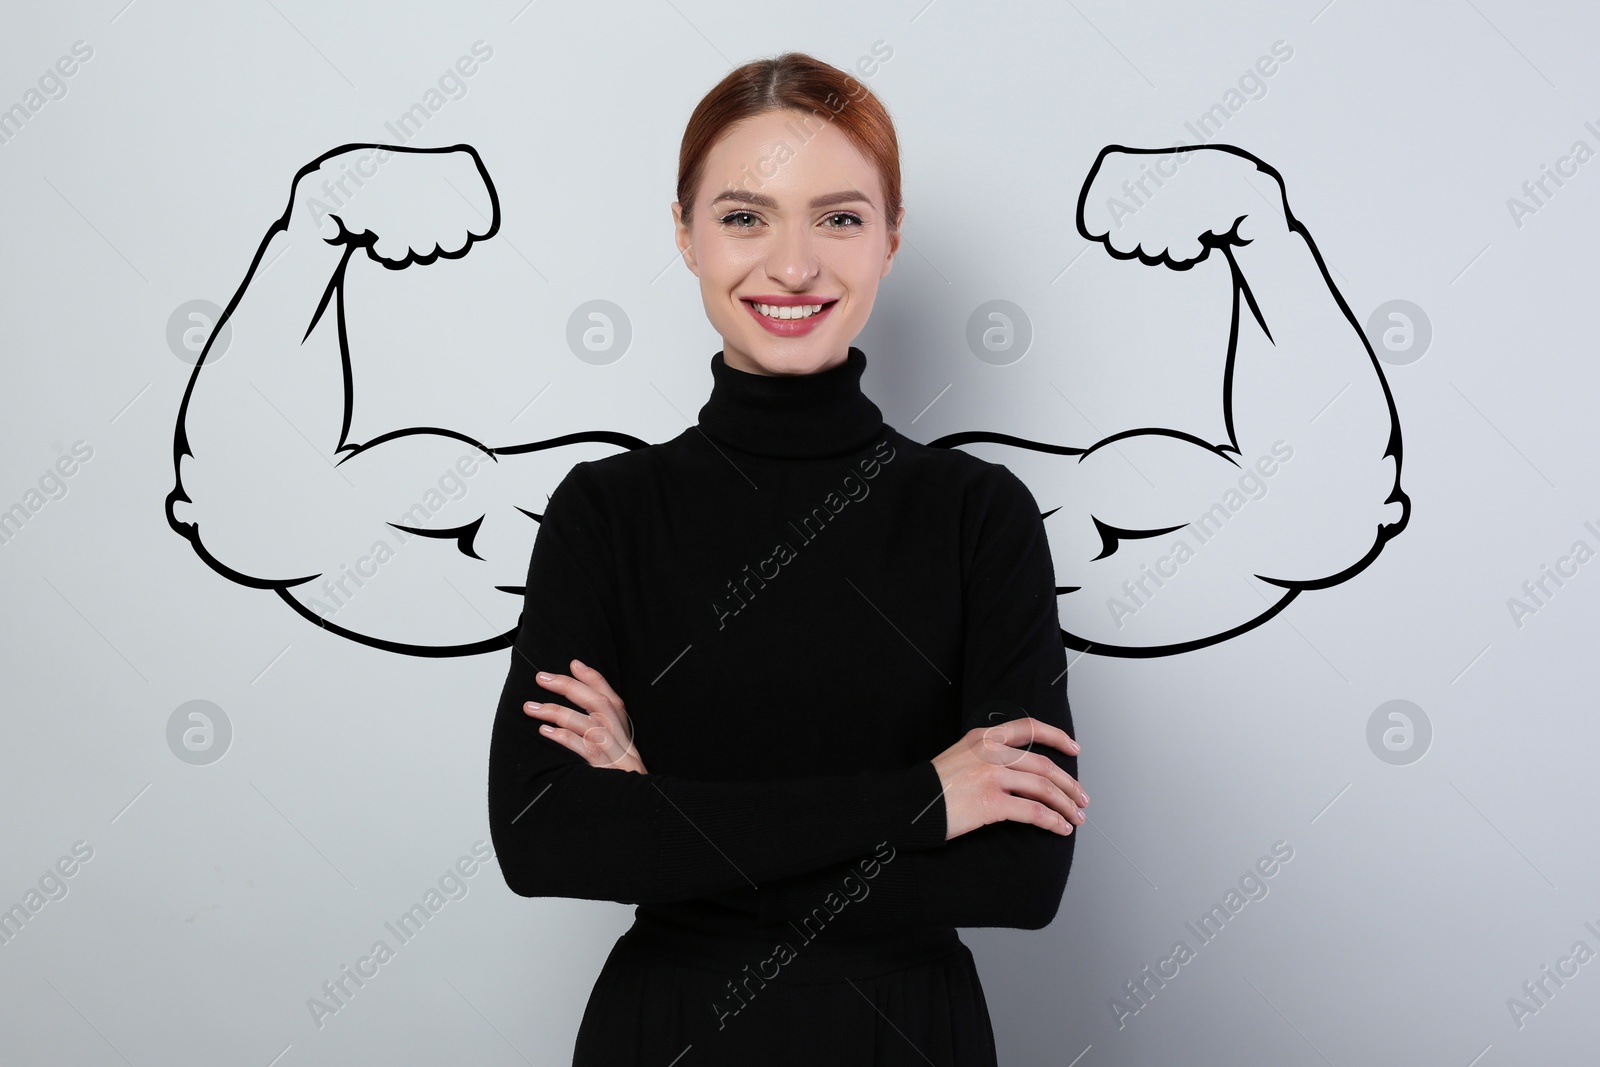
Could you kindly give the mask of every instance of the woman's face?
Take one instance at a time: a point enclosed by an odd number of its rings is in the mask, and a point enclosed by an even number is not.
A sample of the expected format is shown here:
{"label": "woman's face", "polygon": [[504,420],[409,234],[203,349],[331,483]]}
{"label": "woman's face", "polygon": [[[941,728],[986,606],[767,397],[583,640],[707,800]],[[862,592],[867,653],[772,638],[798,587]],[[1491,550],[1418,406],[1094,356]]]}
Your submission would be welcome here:
{"label": "woman's face", "polygon": [[849,346],[864,327],[875,300],[879,280],[888,274],[899,242],[883,213],[883,192],[876,168],[838,129],[818,116],[789,109],[756,115],[729,128],[708,154],[689,225],[683,224],[681,203],[672,204],[678,245],[690,270],[699,278],[706,315],[723,339],[724,361],[731,367],[756,374],[807,374],[844,362]]}

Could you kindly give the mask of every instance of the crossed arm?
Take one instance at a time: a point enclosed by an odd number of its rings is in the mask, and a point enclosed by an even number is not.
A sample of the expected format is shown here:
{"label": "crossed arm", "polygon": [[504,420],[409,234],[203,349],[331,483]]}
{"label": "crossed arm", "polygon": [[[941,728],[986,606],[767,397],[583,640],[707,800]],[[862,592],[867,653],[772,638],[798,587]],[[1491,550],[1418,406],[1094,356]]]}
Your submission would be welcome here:
{"label": "crossed arm", "polygon": [[[763,924],[785,922],[826,904],[841,878],[876,858],[870,889],[838,922],[873,927],[940,925],[1043,928],[1058,911],[1076,841],[1065,818],[1044,804],[1009,796],[1012,811],[1038,810],[1036,822],[1005,815],[947,841],[951,829],[941,776],[931,760],[896,770],[742,783],[706,782],[643,772],[646,756],[626,741],[625,720],[590,719],[573,707],[618,698],[605,679],[617,676],[615,645],[604,611],[576,607],[606,603],[588,576],[609,573],[589,552],[596,522],[579,467],[550,499],[530,565],[524,613],[495,724],[490,760],[489,821],[507,883],[521,895],[557,895],[638,903],[717,897],[758,914]],[[968,595],[962,686],[963,726],[975,740],[1022,708],[1048,732],[1071,732],[1065,657],[1056,614],[1051,561],[1038,508],[1027,488],[1004,468],[994,467],[970,500],[964,578]],[[1039,746],[1035,753],[1001,745],[1011,762],[1049,760],[1078,803],[1087,802],[1076,782],[1076,756]],[[624,735],[583,740],[570,730],[565,742],[538,732],[541,718]],[[532,699],[553,710],[531,716],[524,707]]]}

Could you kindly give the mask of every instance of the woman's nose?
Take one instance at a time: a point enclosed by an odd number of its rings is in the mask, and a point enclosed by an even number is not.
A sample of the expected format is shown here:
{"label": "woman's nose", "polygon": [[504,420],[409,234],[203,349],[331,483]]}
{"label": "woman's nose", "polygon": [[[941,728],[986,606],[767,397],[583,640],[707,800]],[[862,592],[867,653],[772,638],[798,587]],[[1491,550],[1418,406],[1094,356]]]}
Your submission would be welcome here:
{"label": "woman's nose", "polygon": [[782,283],[785,287],[799,289],[815,278],[820,271],[820,261],[816,254],[809,229],[802,227],[792,227],[781,233],[773,246],[767,265],[767,274],[774,280]]}

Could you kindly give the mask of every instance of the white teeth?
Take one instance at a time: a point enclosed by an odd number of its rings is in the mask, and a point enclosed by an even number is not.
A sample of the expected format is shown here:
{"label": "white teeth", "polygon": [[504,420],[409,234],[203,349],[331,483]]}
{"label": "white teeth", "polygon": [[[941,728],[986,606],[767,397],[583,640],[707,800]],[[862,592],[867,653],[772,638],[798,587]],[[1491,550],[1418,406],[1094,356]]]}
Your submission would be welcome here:
{"label": "white teeth", "polygon": [[819,304],[815,305],[777,306],[757,303],[753,305],[761,314],[778,319],[802,319],[818,313],[824,305]]}

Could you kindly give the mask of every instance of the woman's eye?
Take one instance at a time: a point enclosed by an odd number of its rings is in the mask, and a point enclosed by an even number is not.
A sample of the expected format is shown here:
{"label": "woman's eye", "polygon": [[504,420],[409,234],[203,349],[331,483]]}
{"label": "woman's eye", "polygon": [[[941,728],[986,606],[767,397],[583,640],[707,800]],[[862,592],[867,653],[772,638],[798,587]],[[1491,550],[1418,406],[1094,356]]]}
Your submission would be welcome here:
{"label": "woman's eye", "polygon": [[[851,212],[837,212],[828,216],[829,222],[831,228],[852,228],[852,224],[857,227],[863,225],[863,220],[858,216]],[[847,220],[846,225],[834,225],[840,219]]]}
{"label": "woman's eye", "polygon": [[736,223],[730,220],[755,220],[753,213],[746,211],[736,211],[722,217],[720,221],[725,225],[731,225],[735,228],[749,228],[750,224],[742,221]]}

